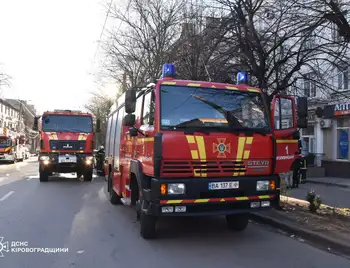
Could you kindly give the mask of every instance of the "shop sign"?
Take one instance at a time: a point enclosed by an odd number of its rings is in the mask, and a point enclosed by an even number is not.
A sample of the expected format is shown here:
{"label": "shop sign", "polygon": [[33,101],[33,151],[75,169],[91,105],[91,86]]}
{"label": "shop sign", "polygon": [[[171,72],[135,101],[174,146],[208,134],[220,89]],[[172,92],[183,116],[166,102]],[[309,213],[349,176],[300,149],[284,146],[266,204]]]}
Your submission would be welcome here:
{"label": "shop sign", "polygon": [[340,133],[339,142],[339,151],[342,158],[344,159],[348,158],[349,142],[348,132],[346,130],[342,130]]}
{"label": "shop sign", "polygon": [[346,115],[350,114],[350,103],[346,103],[342,104],[336,104],[334,108],[334,114],[335,116]]}

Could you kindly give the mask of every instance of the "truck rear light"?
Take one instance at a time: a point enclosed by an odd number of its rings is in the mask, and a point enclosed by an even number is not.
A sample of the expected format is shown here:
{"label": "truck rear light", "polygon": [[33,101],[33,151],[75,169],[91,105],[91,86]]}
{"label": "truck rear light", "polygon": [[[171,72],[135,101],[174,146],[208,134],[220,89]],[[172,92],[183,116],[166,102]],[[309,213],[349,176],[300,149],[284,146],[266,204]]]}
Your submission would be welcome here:
{"label": "truck rear light", "polygon": [[270,201],[262,201],[261,203],[261,207],[269,207],[270,205]]}

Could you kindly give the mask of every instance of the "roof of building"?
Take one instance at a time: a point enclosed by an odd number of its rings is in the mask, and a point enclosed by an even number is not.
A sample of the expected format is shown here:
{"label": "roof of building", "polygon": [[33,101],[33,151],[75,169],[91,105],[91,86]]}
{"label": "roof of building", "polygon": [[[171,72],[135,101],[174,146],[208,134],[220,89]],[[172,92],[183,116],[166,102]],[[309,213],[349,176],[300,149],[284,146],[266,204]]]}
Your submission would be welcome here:
{"label": "roof of building", "polygon": [[17,107],[11,104],[13,103],[9,102],[6,98],[6,100],[2,99],[0,99],[0,103],[1,103],[6,106],[12,109],[17,111],[18,112],[19,112],[19,108],[15,108]]}

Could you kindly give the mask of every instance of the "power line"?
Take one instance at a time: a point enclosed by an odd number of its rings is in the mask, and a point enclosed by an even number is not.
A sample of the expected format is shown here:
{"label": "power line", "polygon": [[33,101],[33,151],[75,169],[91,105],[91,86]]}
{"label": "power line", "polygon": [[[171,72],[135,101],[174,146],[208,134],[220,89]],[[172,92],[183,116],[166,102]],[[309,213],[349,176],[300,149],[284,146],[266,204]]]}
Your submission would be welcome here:
{"label": "power line", "polygon": [[109,4],[108,10],[106,14],[102,30],[101,31],[100,36],[95,52],[93,62],[95,62],[95,61],[99,47],[100,47],[101,40],[104,32],[108,17],[109,17],[110,12],[112,3],[113,3],[113,0],[111,0]]}

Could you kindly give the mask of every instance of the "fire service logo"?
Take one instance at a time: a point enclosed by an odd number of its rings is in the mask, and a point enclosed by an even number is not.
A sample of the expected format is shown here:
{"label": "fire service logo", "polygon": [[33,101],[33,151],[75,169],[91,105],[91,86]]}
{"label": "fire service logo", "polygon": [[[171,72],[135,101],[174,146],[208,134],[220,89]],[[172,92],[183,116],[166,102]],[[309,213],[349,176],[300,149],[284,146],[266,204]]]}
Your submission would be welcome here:
{"label": "fire service logo", "polygon": [[9,242],[3,242],[4,238],[5,237],[0,237],[0,258],[3,257],[4,257],[3,251],[4,252],[9,252]]}
{"label": "fire service logo", "polygon": [[213,143],[213,153],[218,153],[217,157],[220,158],[226,158],[226,153],[230,154],[231,152],[231,144],[229,143],[225,144],[226,138],[219,138],[217,139],[218,143]]}

